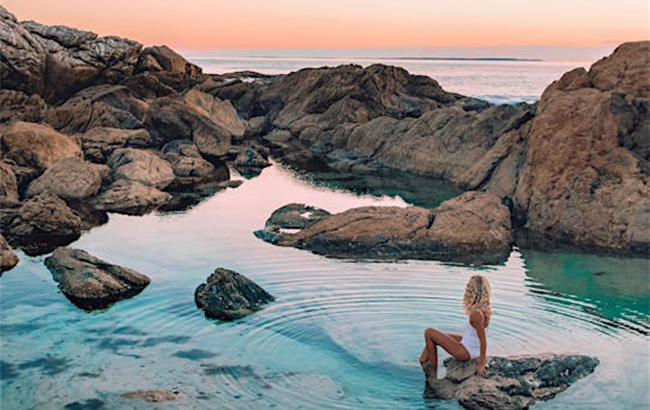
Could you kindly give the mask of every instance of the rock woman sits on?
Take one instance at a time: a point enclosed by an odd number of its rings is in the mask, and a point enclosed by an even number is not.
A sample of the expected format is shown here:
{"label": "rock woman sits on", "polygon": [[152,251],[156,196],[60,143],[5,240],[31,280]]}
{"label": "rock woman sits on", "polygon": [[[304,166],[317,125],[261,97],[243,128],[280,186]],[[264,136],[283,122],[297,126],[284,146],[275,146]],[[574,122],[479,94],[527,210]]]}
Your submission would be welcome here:
{"label": "rock woman sits on", "polygon": [[425,341],[425,346],[419,359],[425,373],[436,375],[438,362],[437,346],[441,347],[456,359],[463,361],[479,358],[476,370],[477,375],[483,375],[485,371],[487,351],[487,342],[486,333],[491,317],[490,286],[486,277],[479,275],[473,275],[466,284],[463,300],[464,313],[468,316],[463,336],[457,334],[445,333],[434,328],[427,328],[424,333]]}

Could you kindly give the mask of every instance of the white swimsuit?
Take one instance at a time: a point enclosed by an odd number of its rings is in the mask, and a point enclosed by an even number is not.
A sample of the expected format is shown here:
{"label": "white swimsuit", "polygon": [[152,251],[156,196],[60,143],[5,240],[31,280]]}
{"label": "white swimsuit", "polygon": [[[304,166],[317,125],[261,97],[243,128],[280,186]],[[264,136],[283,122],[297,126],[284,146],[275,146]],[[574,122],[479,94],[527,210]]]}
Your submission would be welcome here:
{"label": "white swimsuit", "polygon": [[468,317],[465,327],[464,333],[461,342],[468,352],[470,354],[470,358],[475,358],[480,356],[480,341],[476,332],[476,330],[471,324]]}

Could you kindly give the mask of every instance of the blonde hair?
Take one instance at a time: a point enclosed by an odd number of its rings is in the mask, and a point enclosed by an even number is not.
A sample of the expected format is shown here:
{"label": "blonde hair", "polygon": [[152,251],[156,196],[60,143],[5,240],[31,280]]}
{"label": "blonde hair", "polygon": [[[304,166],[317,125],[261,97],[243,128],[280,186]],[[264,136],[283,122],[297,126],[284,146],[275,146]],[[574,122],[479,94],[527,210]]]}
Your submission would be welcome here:
{"label": "blonde hair", "polygon": [[472,311],[477,310],[482,312],[487,322],[489,322],[492,314],[491,305],[491,289],[487,278],[481,275],[473,275],[469,280],[466,285],[463,300],[463,308],[466,315],[469,315]]}

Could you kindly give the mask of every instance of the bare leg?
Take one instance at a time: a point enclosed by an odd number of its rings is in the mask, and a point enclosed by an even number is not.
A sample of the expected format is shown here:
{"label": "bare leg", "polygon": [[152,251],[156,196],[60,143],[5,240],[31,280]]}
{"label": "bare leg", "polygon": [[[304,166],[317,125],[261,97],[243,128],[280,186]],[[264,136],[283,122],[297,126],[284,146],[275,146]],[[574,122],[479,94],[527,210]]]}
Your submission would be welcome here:
{"label": "bare leg", "polygon": [[441,346],[446,351],[456,359],[465,361],[470,359],[470,356],[465,347],[457,339],[457,335],[452,336],[433,328],[429,328],[425,330],[425,342],[427,354],[427,358],[434,371],[436,371],[438,363],[437,346]]}
{"label": "bare leg", "polygon": [[[426,346],[426,338],[425,341],[425,346],[423,349],[419,358],[419,362],[421,365],[425,362],[428,361],[428,354]],[[462,339],[462,335],[450,333],[447,333],[447,335],[459,343]]]}

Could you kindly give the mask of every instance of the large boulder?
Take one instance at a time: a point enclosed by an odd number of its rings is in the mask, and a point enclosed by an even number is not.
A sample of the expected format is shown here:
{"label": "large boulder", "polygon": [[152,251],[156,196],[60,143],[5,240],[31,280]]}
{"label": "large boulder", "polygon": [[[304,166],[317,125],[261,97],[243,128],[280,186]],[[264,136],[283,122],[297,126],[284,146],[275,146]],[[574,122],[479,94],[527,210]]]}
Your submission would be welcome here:
{"label": "large boulder", "polygon": [[202,158],[195,144],[189,140],[175,140],[165,145],[161,151],[164,159],[168,161],[171,165],[176,178],[173,186],[180,187],[191,186],[206,180],[217,180],[218,176],[214,165]]}
{"label": "large boulder", "polygon": [[329,256],[343,258],[432,259],[490,263],[502,261],[510,251],[513,241],[510,212],[500,199],[490,194],[478,192],[467,192],[456,198],[449,200],[432,210],[414,207],[379,207],[375,206],[355,208],[328,216],[319,212],[315,222],[306,223],[302,228],[293,219],[276,217],[282,210],[276,211],[264,230],[254,233],[260,238],[280,246],[290,246]]}
{"label": "large boulder", "polygon": [[159,189],[163,189],[169,185],[174,179],[174,173],[170,164],[155,153],[150,151],[131,148],[125,148],[114,151],[107,161],[107,165],[111,167],[113,171],[113,176],[116,181],[122,179],[139,183]]}
{"label": "large boulder", "polygon": [[597,358],[587,356],[571,355],[542,354],[531,356],[503,357],[489,357],[484,377],[476,375],[476,359],[464,362],[451,358],[445,360],[446,374],[445,379],[437,379],[434,375],[428,374],[424,397],[447,400],[457,399],[460,405],[471,410],[525,410],[536,402],[549,400],[565,390],[574,383],[592,373],[600,362]]}
{"label": "large boulder", "polygon": [[149,132],[145,129],[123,129],[108,127],[95,127],[79,136],[86,159],[100,163],[105,163],[113,152],[120,148],[147,148],[153,146],[153,141],[150,136]]}
{"label": "large boulder", "polygon": [[103,309],[116,302],[140,293],[151,282],[148,277],[131,269],[112,264],[95,257],[82,250],[63,247],[55,250],[51,256],[45,259],[45,265],[50,269],[62,292],[72,303],[81,308],[87,310]]}
{"label": "large boulder", "polygon": [[72,157],[81,157],[82,153],[80,147],[70,138],[45,125],[18,121],[5,128],[0,137],[0,149],[5,157],[13,160],[16,164],[36,169],[42,171],[53,165],[60,159]]}
{"label": "large boulder", "polygon": [[89,163],[80,158],[73,157],[62,159],[49,168],[39,177],[30,183],[26,193],[28,197],[38,195],[44,192],[49,192],[65,199],[82,199],[93,195],[98,191],[102,184],[102,180],[107,176],[109,170],[108,166]]}
{"label": "large boulder", "polygon": [[141,215],[153,211],[157,209],[171,200],[172,196],[153,187],[145,185],[136,181],[122,180],[118,180],[96,196],[90,202],[93,208],[100,211],[120,213],[134,215]]}
{"label": "large boulder", "polygon": [[58,246],[65,245],[79,238],[81,231],[89,227],[61,198],[49,193],[42,193],[22,203],[8,225],[5,234],[12,244],[21,246],[25,252],[31,255],[46,253]]}
{"label": "large boulder", "polygon": [[218,268],[208,277],[207,282],[198,286],[195,292],[195,301],[198,307],[204,311],[207,317],[225,320],[236,320],[262,308],[262,306],[274,300],[270,294],[246,277],[228,269]]}
{"label": "large boulder", "polygon": [[11,247],[7,242],[4,237],[0,233],[0,275],[4,272],[12,269],[19,261],[18,257]]}
{"label": "large boulder", "polygon": [[650,41],[622,44],[608,57],[594,64],[588,73],[582,69],[571,71],[547,88],[538,104],[537,113],[526,136],[526,148],[521,163],[514,202],[518,221],[533,237],[538,236],[558,242],[567,242],[589,248],[639,252],[645,254],[650,251],[650,184],[649,176],[650,144],[650,87],[646,81],[650,76]]}

